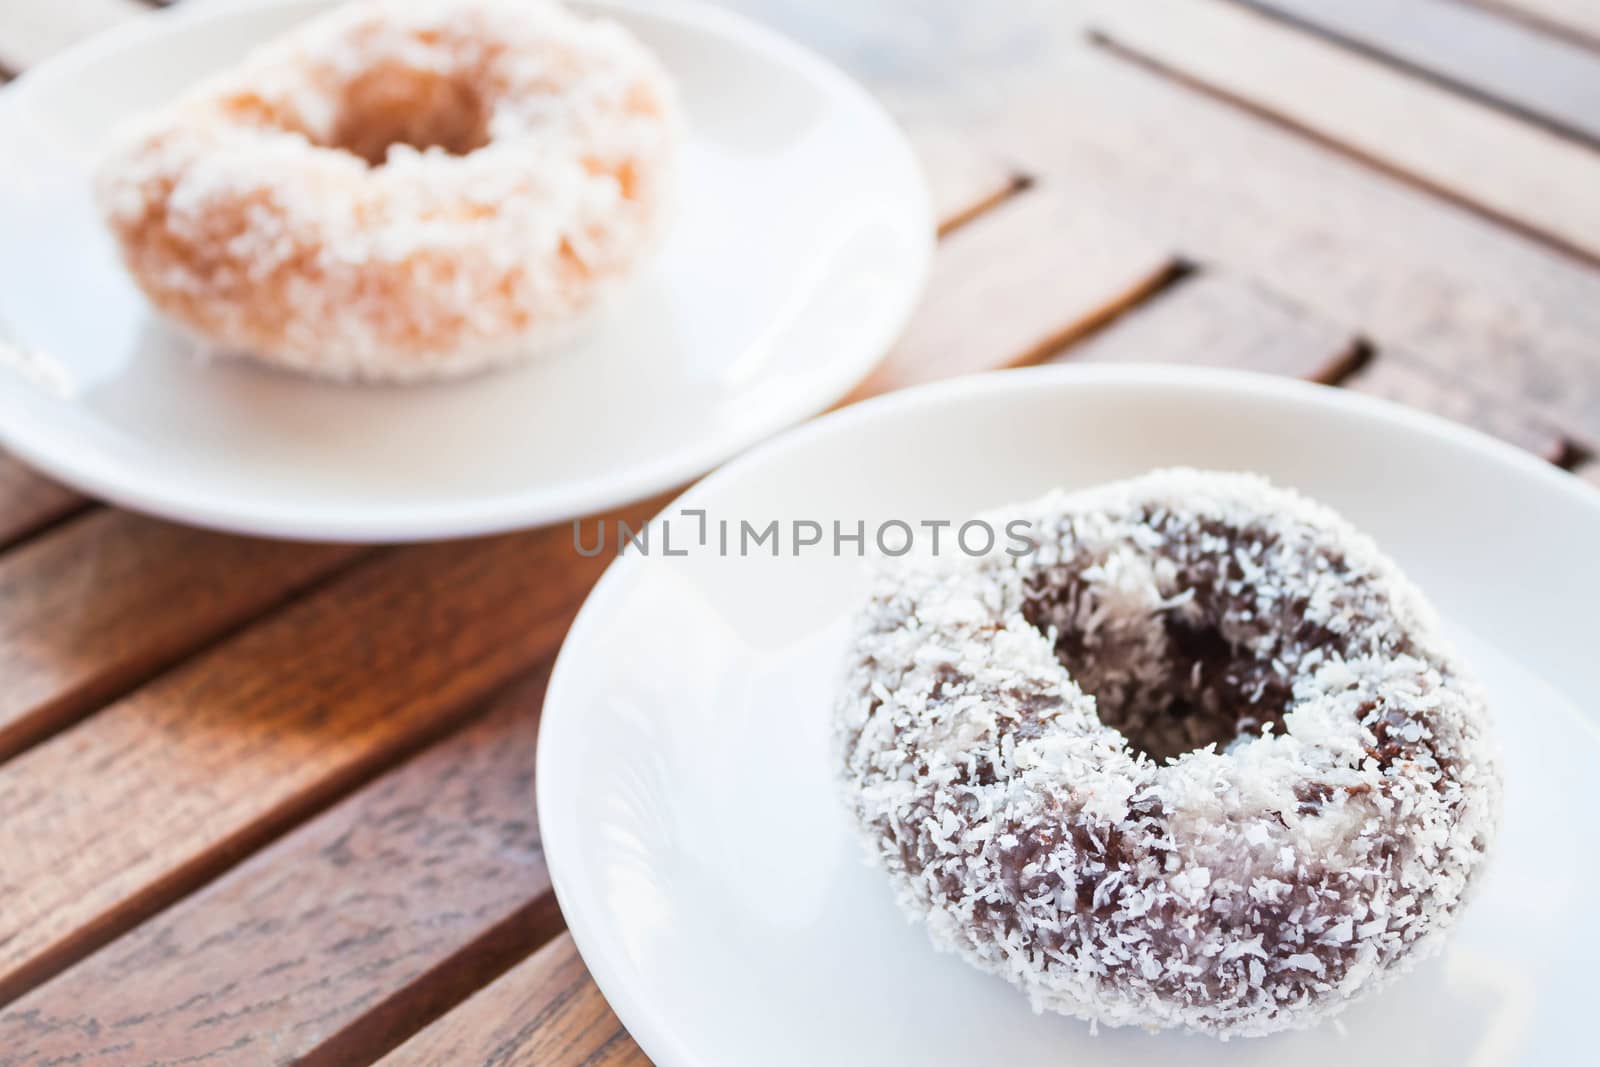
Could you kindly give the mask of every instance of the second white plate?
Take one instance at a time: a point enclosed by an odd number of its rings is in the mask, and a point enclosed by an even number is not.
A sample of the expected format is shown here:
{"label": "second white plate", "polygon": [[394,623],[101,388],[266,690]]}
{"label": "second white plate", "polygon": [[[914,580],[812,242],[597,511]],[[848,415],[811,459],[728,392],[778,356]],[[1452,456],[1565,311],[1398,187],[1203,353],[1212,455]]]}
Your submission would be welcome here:
{"label": "second white plate", "polygon": [[[902,393],[819,420],[726,466],[665,511],[647,547],[610,568],[573,627],[551,681],[539,743],[538,804],[544,843],[563,913],[598,985],[647,1053],[663,1067],[769,1065],[1262,1065],[1555,1065],[1592,1060],[1592,969],[1600,944],[1592,887],[1600,881],[1600,742],[1593,703],[1600,676],[1590,637],[1600,590],[1600,495],[1523,453],[1428,416],[1332,390],[1246,375],[1165,368],[1066,368],[996,374]],[[864,569],[849,543],[834,557],[831,526],[957,519],[1058,486],[1082,487],[1173,464],[1257,471],[1326,502],[1376,537],[1432,598],[1490,693],[1506,757],[1507,809],[1496,861],[1444,955],[1317,1031],[1238,1041],[1102,1030],[1065,1017],[1033,1015],[1019,992],[931,948],[924,932],[903,922],[883,874],[866,866],[835,789],[830,717],[850,616],[866,591]],[[741,556],[743,522],[760,535],[777,520],[780,556],[766,542]],[[794,551],[794,522],[821,523],[824,545]]]}
{"label": "second white plate", "polygon": [[589,0],[573,5],[622,20],[660,56],[680,86],[689,125],[678,216],[661,254],[580,343],[547,361],[462,382],[409,388],[344,387],[300,379],[235,361],[202,364],[178,335],[155,319],[124,272],[90,202],[88,174],[116,122],[161,103],[263,40],[329,6],[328,0],[278,1],[179,8],[142,18],[47,63],[0,93],[0,335],[54,356],[77,390],[70,401],[32,390],[0,366],[0,441],[50,474],[99,496],[176,519],[245,532],[327,539],[396,540],[462,535],[560,520],[638,498],[688,480],[771,432],[826,407],[863,377],[898,333],[918,296],[931,249],[933,226],[923,180],[904,137],[867,93],[816,57],[750,22],[692,1]]}

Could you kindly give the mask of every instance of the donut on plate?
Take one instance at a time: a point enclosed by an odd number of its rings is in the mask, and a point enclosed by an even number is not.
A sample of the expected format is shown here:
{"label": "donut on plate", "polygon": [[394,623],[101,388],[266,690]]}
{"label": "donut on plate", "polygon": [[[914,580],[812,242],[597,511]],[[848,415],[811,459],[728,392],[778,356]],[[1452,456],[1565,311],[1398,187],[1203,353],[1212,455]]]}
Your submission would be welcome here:
{"label": "donut on plate", "polygon": [[645,255],[667,212],[678,133],[674,92],[660,64],[620,25],[576,15],[543,0],[364,0],[309,21],[129,130],[103,163],[96,180],[99,203],[134,278],[156,308],[212,346],[327,377],[402,380],[457,375],[535,353],[561,341]]}
{"label": "donut on plate", "polygon": [[849,806],[909,915],[923,921],[936,944],[1022,988],[1034,1005],[1114,1026],[1179,1027],[1221,1036],[1258,1034],[1315,1024],[1431,953],[1454,921],[1496,835],[1501,786],[1484,698],[1442,638],[1429,605],[1373,543],[1327,509],[1251,476],[1171,470],[1084,492],[1054,495],[992,517],[996,526],[1026,520],[1037,551],[900,560],[884,568],[860,620],[836,721]]}

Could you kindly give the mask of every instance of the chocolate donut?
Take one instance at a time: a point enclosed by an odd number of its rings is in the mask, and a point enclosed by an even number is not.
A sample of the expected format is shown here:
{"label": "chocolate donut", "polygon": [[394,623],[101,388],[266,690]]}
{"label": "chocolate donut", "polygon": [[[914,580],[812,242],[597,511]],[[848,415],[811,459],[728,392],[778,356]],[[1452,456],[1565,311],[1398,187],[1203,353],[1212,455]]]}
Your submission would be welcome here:
{"label": "chocolate donut", "polygon": [[1038,1010],[1050,1009],[1112,1026],[1178,1027],[1220,1036],[1255,1035],[1316,1024],[1436,950],[1479,874],[1498,826],[1501,784],[1485,699],[1443,639],[1431,607],[1372,542],[1328,509],[1248,475],[1170,470],[1075,494],[1058,493],[990,517],[996,525],[1028,521],[1036,552],[908,557],[884,565],[860,619],[836,720],[847,800],[877,862],[888,871],[904,912],[924,922],[935,944],[1020,987]]}

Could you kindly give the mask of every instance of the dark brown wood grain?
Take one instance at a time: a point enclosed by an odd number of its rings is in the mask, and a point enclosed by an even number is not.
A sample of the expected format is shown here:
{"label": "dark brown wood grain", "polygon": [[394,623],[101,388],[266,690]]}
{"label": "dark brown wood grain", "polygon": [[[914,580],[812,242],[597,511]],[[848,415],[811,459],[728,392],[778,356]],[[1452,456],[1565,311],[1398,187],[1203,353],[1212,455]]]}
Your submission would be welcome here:
{"label": "dark brown wood grain", "polygon": [[[0,767],[0,856],[0,998],[9,999],[154,911],[459,717],[477,699],[552,654],[579,602],[605,562],[577,556],[569,525],[554,530],[399,550],[358,565],[322,589]],[[629,512],[636,524],[649,510]]]}
{"label": "dark brown wood grain", "polygon": [[1337,326],[1248,281],[1217,272],[1204,270],[1178,281],[1081,342],[1056,354],[1056,360],[1068,362],[1167,362],[1252,370],[1324,382],[1336,382],[1362,361],[1363,347],[1353,331]]}
{"label": "dark brown wood grain", "polygon": [[1600,53],[1512,22],[1492,12],[1453,0],[1338,0],[1238,0],[1257,9],[1290,19],[1416,72],[1433,77],[1541,123],[1590,141],[1600,142]]}
{"label": "dark brown wood grain", "polygon": [[1033,187],[1018,194],[947,236],[940,245],[927,291],[907,333],[850,399],[960,374],[1035,362],[1160,286],[1178,266],[1174,257],[1156,242],[1100,216],[1084,212],[1044,187]]}
{"label": "dark brown wood grain", "polygon": [[87,507],[89,503],[72,491],[43,477],[14,457],[0,451],[0,551],[50,525]]}
{"label": "dark brown wood grain", "polygon": [[569,936],[563,935],[382,1060],[383,1067],[631,1067],[650,1063],[629,1037],[589,977]]}
{"label": "dark brown wood grain", "polygon": [[197,531],[117,511],[95,510],[0,558],[0,760],[4,759],[211,640],[289,598],[357,556],[357,548],[248,539]]}
{"label": "dark brown wood grain", "polygon": [[289,834],[226,875],[0,1012],[0,1067],[37,1067],[68,1062],[85,1067],[140,1063],[329,1064],[369,1062],[560,931],[534,812],[534,749],[545,674],[542,669],[496,698],[485,716]]}

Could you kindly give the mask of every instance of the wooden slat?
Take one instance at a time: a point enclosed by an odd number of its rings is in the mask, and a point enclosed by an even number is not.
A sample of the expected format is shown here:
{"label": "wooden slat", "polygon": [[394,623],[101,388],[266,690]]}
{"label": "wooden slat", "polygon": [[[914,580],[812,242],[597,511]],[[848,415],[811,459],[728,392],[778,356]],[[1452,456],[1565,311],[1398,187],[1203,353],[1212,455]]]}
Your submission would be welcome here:
{"label": "wooden slat", "polygon": [[200,532],[116,511],[96,511],[0,558],[0,760],[7,757],[225,631],[267,610],[356,556],[354,548],[253,540]]}
{"label": "wooden slat", "polygon": [[146,9],[136,0],[0,0],[0,70],[14,74],[36,65],[52,55],[98,31],[121,22]]}
{"label": "wooden slat", "polygon": [[[153,911],[455,719],[468,705],[553,652],[579,601],[605,562],[576,556],[570,526],[534,533],[400,550],[360,564],[329,585],[0,768],[0,1000],[9,999]],[[630,512],[637,525],[649,506]]]}
{"label": "wooden slat", "polygon": [[948,126],[911,125],[908,129],[926,176],[940,234],[945,234],[998,204],[1026,184],[1023,176]]}
{"label": "wooden slat", "polygon": [[1399,354],[1381,351],[1363,363],[1362,345],[1354,331],[1341,328],[1261,287],[1217,272],[1203,272],[1178,282],[1055,358],[1072,362],[1172,362],[1224,367],[1287,375],[1346,387],[1427,410],[1502,438],[1556,463],[1566,456],[1567,444],[1560,433],[1538,418],[1520,410],[1514,398],[1492,398],[1455,381],[1452,376]]}
{"label": "wooden slat", "polygon": [[1164,234],[1187,256],[1260,281],[1335,322],[1357,324],[1378,343],[1412,351],[1488,392],[1520,397],[1553,422],[1589,441],[1600,435],[1600,272],[1280,127],[1099,49],[1062,47],[1049,70],[1018,75],[1015,92],[1027,100],[996,116],[988,131],[994,145],[1089,214],[1137,220],[1146,232]]}
{"label": "wooden slat", "polygon": [[1523,410],[1514,397],[1488,395],[1456,379],[1446,371],[1430,368],[1412,357],[1380,350],[1370,362],[1341,384],[1350,389],[1416,407],[1465,424],[1513,444],[1557,464],[1566,458],[1569,445],[1561,432],[1537,416]]}
{"label": "wooden slat", "polygon": [[0,1012],[0,1065],[24,1067],[52,1064],[370,1062],[551,937],[560,929],[532,806],[534,751],[544,671],[497,697],[489,714],[270,846],[212,884]]}
{"label": "wooden slat", "polygon": [[1105,2],[1095,28],[1117,47],[1274,116],[1559,245],[1600,261],[1600,195],[1600,154],[1490,108],[1222,0],[1149,0],[1133,5]]}
{"label": "wooden slat", "polygon": [[648,1067],[649,1061],[628,1036],[587,974],[569,935],[562,936],[382,1060],[383,1067],[572,1067]]}
{"label": "wooden slat", "polygon": [[1561,129],[1593,141],[1600,141],[1600,54],[1513,23],[1490,12],[1450,0],[1337,0],[1242,0],[1253,7],[1285,16],[1402,64],[1458,85]]}
{"label": "wooden slat", "polygon": [[1569,35],[1600,48],[1600,5],[1591,0],[1469,0],[1478,6],[1524,19],[1556,35]]}
{"label": "wooden slat", "polygon": [[39,475],[11,456],[0,452],[0,550],[87,506],[87,502],[75,493]]}
{"label": "wooden slat", "polygon": [[1337,382],[1361,359],[1361,346],[1354,332],[1336,326],[1247,281],[1209,270],[1174,284],[1083,341],[1058,353],[1055,359],[1072,362],[1166,362],[1225,367],[1292,376],[1319,382]]}
{"label": "wooden slat", "polygon": [[1103,321],[1160,285],[1176,268],[1176,260],[1158,244],[1099,215],[1089,213],[1040,187],[1024,191],[953,233],[940,243],[927,293],[907,333],[851,399],[961,374],[1033,362]]}

